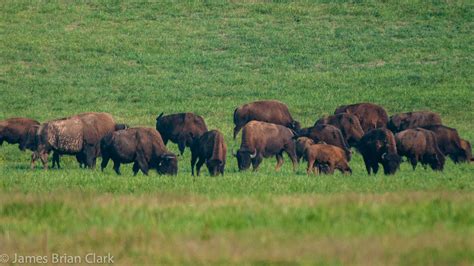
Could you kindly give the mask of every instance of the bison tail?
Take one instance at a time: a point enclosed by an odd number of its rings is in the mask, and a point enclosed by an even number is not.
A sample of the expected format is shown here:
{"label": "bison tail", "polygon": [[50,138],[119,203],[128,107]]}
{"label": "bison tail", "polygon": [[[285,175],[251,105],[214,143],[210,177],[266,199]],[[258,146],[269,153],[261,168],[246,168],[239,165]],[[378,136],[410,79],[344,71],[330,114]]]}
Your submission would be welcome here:
{"label": "bison tail", "polygon": [[157,121],[163,116],[164,112],[162,112],[156,119]]}

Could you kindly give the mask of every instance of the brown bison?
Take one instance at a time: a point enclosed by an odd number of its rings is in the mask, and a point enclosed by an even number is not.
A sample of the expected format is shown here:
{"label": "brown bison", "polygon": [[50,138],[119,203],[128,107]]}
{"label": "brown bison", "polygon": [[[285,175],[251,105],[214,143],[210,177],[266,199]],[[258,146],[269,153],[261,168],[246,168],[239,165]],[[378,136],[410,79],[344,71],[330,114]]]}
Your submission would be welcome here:
{"label": "brown bison", "polygon": [[307,137],[300,137],[296,139],[295,143],[295,147],[297,158],[298,163],[299,163],[301,158],[304,157],[306,149],[310,146],[314,144],[315,144],[313,140]]}
{"label": "brown bison", "polygon": [[358,118],[354,115],[346,113],[340,113],[342,114],[333,115],[325,117],[320,119],[315,122],[314,126],[326,124],[332,125],[338,128],[341,132],[346,142],[351,146],[355,147],[364,134],[364,132],[361,126]]}
{"label": "brown bison", "polygon": [[384,108],[378,105],[370,103],[358,103],[356,104],[348,105],[344,105],[339,107],[335,110],[334,114],[346,113],[355,115],[359,120],[361,126],[365,133],[366,133],[372,129],[379,128],[385,128],[387,124],[388,120],[388,115]]}
{"label": "brown bison", "polygon": [[0,122],[0,146],[5,141],[10,144],[19,144],[19,149],[23,151],[27,148],[28,133],[32,127],[40,125],[38,121],[32,119],[26,118],[9,118]]}
{"label": "brown bison", "polygon": [[439,148],[445,156],[449,156],[453,161],[455,163],[466,162],[470,160],[469,151],[462,147],[461,140],[458,133],[456,129],[441,125],[434,125],[432,126],[428,126],[422,127],[426,129],[434,132],[436,136]]}
{"label": "brown bison", "polygon": [[147,176],[149,169],[155,169],[160,174],[164,174],[177,175],[177,160],[176,155],[168,151],[163,141],[159,132],[152,128],[136,127],[138,128],[130,128],[123,130],[116,131],[104,137],[101,141],[102,160],[101,167],[102,172],[106,167],[110,158],[114,163],[114,170],[119,175],[121,174],[120,169],[121,164],[133,163],[133,172],[135,176],[140,169]]}
{"label": "brown bison", "polygon": [[245,126],[249,122],[254,120],[259,121],[281,125],[289,128],[295,131],[299,131],[300,127],[300,123],[293,119],[286,104],[279,101],[273,100],[267,100],[263,101],[258,101],[242,105],[234,110],[234,122],[235,126],[233,135],[235,139],[241,128]]}
{"label": "brown bison", "polygon": [[192,147],[194,141],[198,139],[202,134],[208,130],[203,117],[197,115],[192,113],[180,113],[163,116],[162,112],[156,119],[156,130],[160,132],[164,143],[167,144],[169,140],[177,144],[181,155],[184,153],[185,147]]}
{"label": "brown bison", "polygon": [[38,126],[33,127],[28,137],[28,145],[31,145],[37,153],[42,162],[45,169],[47,168],[47,164],[48,154],[53,150],[55,154],[53,163],[59,163],[59,155],[67,154],[68,155],[75,155],[79,162],[85,164],[90,168],[94,168],[96,163],[96,159],[100,154],[100,140],[106,135],[115,131],[116,125],[112,116],[107,113],[96,113],[91,112],[80,114],[65,118],[49,121]]}
{"label": "brown bison", "polygon": [[205,162],[211,176],[215,176],[219,174],[224,175],[224,171],[226,160],[226,156],[227,148],[224,139],[223,134],[217,130],[212,130],[204,133],[194,144],[191,150],[192,154],[191,164],[192,174],[194,177],[194,167],[197,161],[196,167],[198,177],[200,174],[200,169]]}
{"label": "brown bison", "polygon": [[300,137],[307,137],[311,139],[316,143],[322,141],[327,144],[336,146],[344,150],[346,158],[349,162],[351,159],[351,153],[350,148],[346,142],[341,132],[337,127],[327,124],[321,124],[323,125],[318,125],[308,128],[304,128],[300,130],[295,138]]}
{"label": "brown bison", "polygon": [[329,174],[334,174],[335,169],[339,170],[343,173],[353,173],[347,162],[345,152],[340,148],[333,145],[323,144],[313,144],[306,148],[305,153],[305,157],[308,162],[307,169],[307,174],[310,175],[314,170],[316,165],[320,170],[323,166],[327,167],[327,171],[322,171]]}
{"label": "brown bison", "polygon": [[358,145],[358,151],[362,154],[368,175],[370,175],[372,170],[374,174],[377,174],[379,167],[378,163],[381,163],[384,169],[385,175],[394,174],[398,170],[401,162],[401,157],[397,153],[395,138],[392,132],[387,129],[373,129],[363,136]]}
{"label": "brown bison", "polygon": [[257,121],[251,121],[245,125],[242,132],[242,140],[240,148],[234,156],[236,156],[240,172],[241,171],[248,169],[251,163],[254,171],[256,171],[263,159],[273,156],[276,156],[277,161],[276,170],[278,171],[283,163],[283,152],[287,153],[291,159],[293,164],[293,170],[296,171],[297,160],[293,138],[294,134],[289,128],[279,125]]}
{"label": "brown bison", "polygon": [[398,132],[402,131],[406,129],[436,125],[441,125],[442,123],[440,115],[436,113],[428,111],[420,111],[416,112],[410,112],[402,113],[391,116],[389,121],[387,127],[394,132]]}
{"label": "brown bison", "polygon": [[401,156],[406,156],[410,161],[414,171],[418,162],[421,162],[423,166],[429,165],[434,170],[442,171],[444,167],[445,158],[438,146],[435,134],[431,131],[420,128],[413,129],[407,129],[400,132],[395,135],[398,154]]}

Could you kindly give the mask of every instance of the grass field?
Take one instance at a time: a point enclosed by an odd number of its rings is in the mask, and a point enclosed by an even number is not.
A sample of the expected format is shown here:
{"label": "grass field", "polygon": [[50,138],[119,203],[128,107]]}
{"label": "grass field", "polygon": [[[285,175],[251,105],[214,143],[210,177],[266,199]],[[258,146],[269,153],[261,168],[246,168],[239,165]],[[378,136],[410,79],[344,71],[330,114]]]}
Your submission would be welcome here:
{"label": "grass field", "polygon": [[[440,113],[445,124],[457,128],[463,138],[474,141],[474,5],[472,1],[379,1],[251,2],[229,3],[218,1],[160,3],[108,1],[24,1],[0,1],[0,119],[21,115],[43,121],[86,111],[111,112],[119,122],[153,127],[157,114],[190,111],[204,116],[209,128],[216,128],[224,132],[229,150],[238,148],[240,142],[232,140],[232,115],[235,108],[244,103],[261,99],[277,99],[287,103],[294,117],[307,127],[342,104],[369,101],[383,105],[389,113],[418,110],[432,110]],[[274,171],[275,159],[266,159],[258,173],[237,171],[236,160],[229,155],[225,176],[213,178],[206,173],[193,181],[190,172],[190,152],[179,158],[179,176],[132,176],[131,165],[122,166],[123,176],[116,176],[110,166],[105,172],[80,169],[72,157],[63,157],[63,170],[29,170],[29,154],[20,152],[16,146],[3,144],[0,148],[0,255],[48,255],[54,253],[82,256],[90,252],[113,255],[115,264],[157,264],[226,265],[230,264],[411,265],[472,265],[474,261],[474,168],[472,164],[454,165],[450,160],[441,174],[420,167],[414,172],[406,162],[395,176],[367,176],[360,154],[356,154],[351,162],[353,176],[306,176],[304,164],[294,174],[287,158],[280,173]],[[177,153],[176,145],[168,144],[170,149]]]}

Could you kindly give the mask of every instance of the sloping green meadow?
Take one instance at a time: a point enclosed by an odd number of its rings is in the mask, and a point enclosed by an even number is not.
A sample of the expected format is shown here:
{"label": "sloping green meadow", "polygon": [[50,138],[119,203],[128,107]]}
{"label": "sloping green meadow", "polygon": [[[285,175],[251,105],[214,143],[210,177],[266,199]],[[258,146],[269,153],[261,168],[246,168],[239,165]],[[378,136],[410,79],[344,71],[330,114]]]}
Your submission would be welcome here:
{"label": "sloping green meadow", "polygon": [[[16,146],[4,144],[0,149],[0,254],[8,254],[10,264],[15,256],[45,256],[52,265],[52,253],[83,257],[90,252],[113,255],[115,264],[155,264],[226,265],[230,264],[381,265],[472,265],[474,261],[474,165],[447,163],[443,174],[419,168],[414,172],[406,162],[395,176],[367,176],[360,154],[355,154],[351,164],[353,176],[307,176],[303,164],[295,174],[287,158],[280,172],[274,172],[275,158],[265,160],[259,172],[238,172],[236,162],[229,152],[238,148],[240,140],[232,140],[232,115],[235,108],[244,103],[261,99],[277,99],[287,103],[294,117],[307,127],[342,104],[368,101],[383,105],[390,114],[403,111],[432,110],[441,114],[445,124],[457,128],[463,138],[474,141],[474,30],[474,5],[472,1],[309,1],[242,2],[206,1],[201,2],[43,1],[0,1],[0,119],[22,116],[44,121],[86,111],[110,112],[120,122],[153,127],[157,114],[191,111],[203,116],[209,128],[217,128],[224,133],[229,150],[226,176],[211,178],[207,173],[195,179],[191,178],[189,149],[179,160],[179,176],[132,176],[131,165],[122,165],[123,176],[116,176],[110,166],[105,171],[80,169],[73,157],[62,157],[62,170],[29,170],[29,153],[21,153]],[[177,153],[176,145],[168,144],[170,149]]]}

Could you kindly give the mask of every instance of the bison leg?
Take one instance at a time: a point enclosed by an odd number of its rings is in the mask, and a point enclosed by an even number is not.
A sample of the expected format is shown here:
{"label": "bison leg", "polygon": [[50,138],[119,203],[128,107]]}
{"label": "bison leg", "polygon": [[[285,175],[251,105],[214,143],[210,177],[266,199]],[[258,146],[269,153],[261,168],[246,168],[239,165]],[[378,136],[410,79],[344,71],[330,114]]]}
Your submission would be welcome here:
{"label": "bison leg", "polygon": [[105,171],[104,170],[107,166],[110,159],[110,157],[104,153],[102,158],[101,167],[101,171]]}
{"label": "bison leg", "polygon": [[183,134],[181,134],[178,138],[178,148],[180,152],[181,155],[183,155],[186,145],[186,136]]}
{"label": "bison leg", "polygon": [[294,144],[294,142],[290,142],[292,143],[286,148],[286,152],[290,158],[292,162],[293,166],[293,172],[296,172],[298,163],[299,163],[299,160],[298,160]]}
{"label": "bison leg", "polygon": [[222,176],[224,176],[225,161],[224,163],[223,161],[219,167],[219,171]]}
{"label": "bison leg", "polygon": [[58,152],[53,152],[52,164],[52,168],[55,168],[56,164],[58,169],[62,168],[60,166],[60,156]]}
{"label": "bison leg", "polygon": [[194,167],[198,158],[197,153],[198,152],[194,152],[192,151],[191,165],[192,175],[193,177],[194,175]]}
{"label": "bison leg", "polygon": [[48,168],[48,153],[43,151],[44,152],[40,152],[39,156],[41,161],[42,161],[43,167],[46,171]]}
{"label": "bison leg", "polygon": [[120,168],[120,164],[122,164],[118,161],[114,161],[114,165],[113,168],[117,175],[121,175]]}
{"label": "bison leg", "polygon": [[134,175],[135,177],[140,169],[139,165],[138,165],[136,161],[133,165],[132,171],[133,170]]}
{"label": "bison leg", "polygon": [[256,156],[256,157],[251,160],[253,168],[253,171],[257,171],[261,162],[262,162],[263,158],[259,155]]}
{"label": "bison leg", "polygon": [[83,154],[84,162],[89,168],[94,169],[96,164],[96,151],[97,147],[94,145],[86,145],[84,148]]}
{"label": "bison leg", "polygon": [[413,170],[415,170],[417,165],[418,161],[416,157],[417,156],[411,156],[410,158],[410,162],[413,168]]}
{"label": "bison leg", "polygon": [[143,173],[144,175],[148,175],[148,164],[146,159],[143,154],[139,153],[137,156],[136,161],[137,162],[140,169]]}
{"label": "bison leg", "polygon": [[197,176],[201,175],[200,174],[200,171],[202,166],[205,162],[205,160],[200,157],[197,163],[196,168]]}
{"label": "bison leg", "polygon": [[376,162],[374,162],[372,166],[372,168],[374,175],[376,175],[379,169],[379,164]]}
{"label": "bison leg", "polygon": [[78,154],[76,154],[76,160],[79,164],[80,169],[81,168],[85,168],[86,166],[86,162],[84,154],[80,153]]}
{"label": "bison leg", "polygon": [[328,174],[332,174],[330,175],[334,174],[335,170],[335,164],[333,162],[329,162],[328,166],[329,170],[328,168]]}
{"label": "bison leg", "polygon": [[307,169],[307,174],[308,176],[312,174],[311,173],[317,174],[316,173],[314,170],[314,165],[315,161],[313,160],[308,160]]}
{"label": "bison leg", "polygon": [[35,168],[35,164],[36,162],[39,158],[39,154],[37,152],[33,152],[31,156],[31,162],[30,166],[32,170]]}
{"label": "bison leg", "polygon": [[281,152],[280,154],[278,154],[276,155],[277,163],[275,169],[275,171],[279,171],[284,161],[283,162],[283,157]]}

